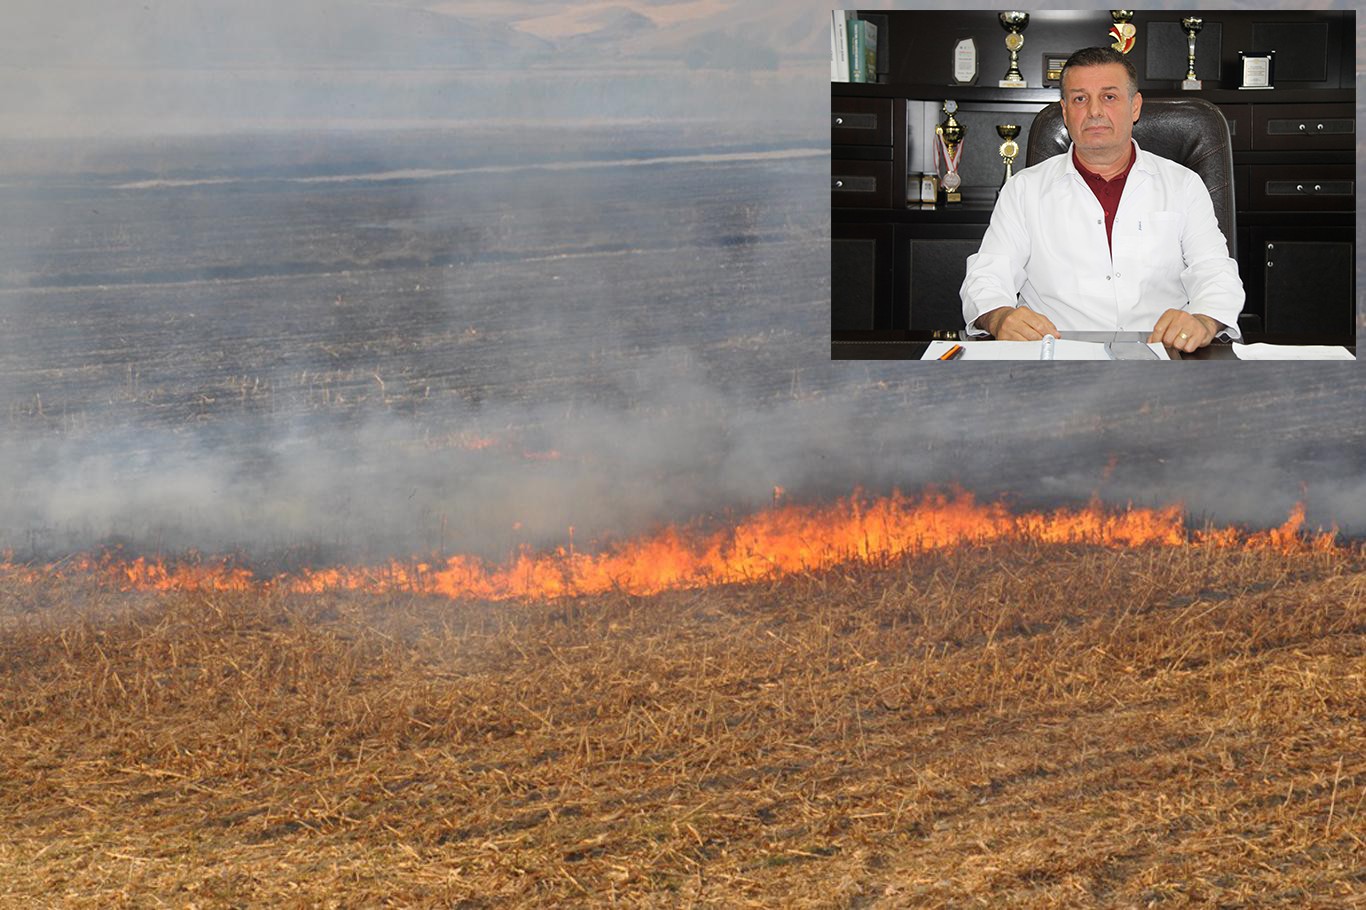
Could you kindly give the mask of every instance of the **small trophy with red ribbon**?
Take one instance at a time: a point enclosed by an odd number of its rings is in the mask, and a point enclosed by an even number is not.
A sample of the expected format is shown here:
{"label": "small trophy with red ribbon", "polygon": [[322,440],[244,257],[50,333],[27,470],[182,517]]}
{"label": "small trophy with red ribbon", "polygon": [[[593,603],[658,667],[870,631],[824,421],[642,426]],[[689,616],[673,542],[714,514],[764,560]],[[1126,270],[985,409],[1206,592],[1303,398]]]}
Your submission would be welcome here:
{"label": "small trophy with red ribbon", "polygon": [[1109,34],[1113,41],[1111,46],[1120,53],[1127,54],[1134,46],[1136,42],[1136,28],[1131,21],[1135,13],[1130,10],[1110,10],[1113,21]]}
{"label": "small trophy with red ribbon", "polygon": [[945,171],[942,181],[946,203],[961,203],[961,177],[958,171],[962,156],[966,128],[957,122],[954,116],[958,106],[955,100],[944,101],[943,110],[948,119],[936,126],[936,156],[943,164]]}

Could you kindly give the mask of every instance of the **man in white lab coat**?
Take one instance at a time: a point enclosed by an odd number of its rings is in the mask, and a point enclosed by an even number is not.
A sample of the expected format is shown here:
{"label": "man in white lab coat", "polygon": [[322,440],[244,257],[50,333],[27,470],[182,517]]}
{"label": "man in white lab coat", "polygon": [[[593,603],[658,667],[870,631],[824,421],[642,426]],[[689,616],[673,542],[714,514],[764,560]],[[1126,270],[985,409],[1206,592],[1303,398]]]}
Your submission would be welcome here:
{"label": "man in white lab coat", "polygon": [[1184,166],[1141,150],[1131,136],[1142,106],[1133,64],[1110,47],[1079,50],[1069,58],[1062,72],[1062,115],[1073,144],[1068,154],[1055,156],[1016,174],[1002,190],[979,251],[967,260],[967,273],[960,291],[968,333],[1008,340],[1040,340],[1046,333],[1063,338],[1068,331],[1150,331],[1149,339],[1189,353],[1209,343],[1220,331],[1238,339],[1237,319],[1245,297],[1235,260],[1231,259],[1202,178]]}

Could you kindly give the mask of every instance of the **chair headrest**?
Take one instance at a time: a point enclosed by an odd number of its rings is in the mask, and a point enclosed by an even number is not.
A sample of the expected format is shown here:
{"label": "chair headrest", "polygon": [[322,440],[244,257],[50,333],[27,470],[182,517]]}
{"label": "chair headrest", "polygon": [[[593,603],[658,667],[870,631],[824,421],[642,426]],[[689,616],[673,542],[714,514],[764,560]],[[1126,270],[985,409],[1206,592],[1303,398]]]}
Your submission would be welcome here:
{"label": "chair headrest", "polygon": [[[1144,150],[1181,163],[1205,177],[1199,164],[1212,156],[1218,158],[1230,150],[1227,121],[1217,107],[1202,99],[1144,99],[1139,119],[1133,126],[1133,136]],[[1031,128],[1026,155],[1027,166],[1066,151],[1071,141],[1064,124],[1060,104],[1050,104],[1037,115]]]}

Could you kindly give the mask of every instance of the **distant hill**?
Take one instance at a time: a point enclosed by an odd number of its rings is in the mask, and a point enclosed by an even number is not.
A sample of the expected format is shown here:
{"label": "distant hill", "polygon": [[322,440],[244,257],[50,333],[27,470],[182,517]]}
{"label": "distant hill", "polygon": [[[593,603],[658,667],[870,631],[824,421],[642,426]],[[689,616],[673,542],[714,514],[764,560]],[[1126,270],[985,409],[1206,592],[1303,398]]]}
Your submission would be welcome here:
{"label": "distant hill", "polygon": [[50,5],[39,0],[16,0],[6,4],[6,27],[0,38],[0,52],[7,63],[53,68],[130,67],[155,68],[312,67],[401,68],[496,65],[508,59],[521,64],[549,55],[554,49],[549,42],[513,27],[506,19],[495,16],[462,17],[397,6],[358,2],[314,3],[277,3],[266,0],[203,0],[190,4],[145,4],[132,6],[86,3],[80,14],[56,16]]}

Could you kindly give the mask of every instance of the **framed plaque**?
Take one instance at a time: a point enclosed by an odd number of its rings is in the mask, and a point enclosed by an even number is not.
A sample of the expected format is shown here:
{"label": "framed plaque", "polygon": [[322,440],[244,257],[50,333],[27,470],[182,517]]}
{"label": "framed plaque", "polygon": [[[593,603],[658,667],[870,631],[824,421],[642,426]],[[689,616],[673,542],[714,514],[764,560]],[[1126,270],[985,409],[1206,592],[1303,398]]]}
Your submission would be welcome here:
{"label": "framed plaque", "polygon": [[1275,51],[1255,52],[1249,52],[1239,51],[1242,69],[1242,82],[1239,89],[1274,89],[1274,73]]}
{"label": "framed plaque", "polygon": [[974,39],[969,37],[959,40],[955,46],[953,54],[953,69],[955,85],[970,85],[976,83],[978,75],[977,50]]}
{"label": "framed plaque", "polygon": [[1043,77],[1042,83],[1044,87],[1055,87],[1060,85],[1061,72],[1071,53],[1045,53],[1043,57],[1043,63],[1042,67]]}

